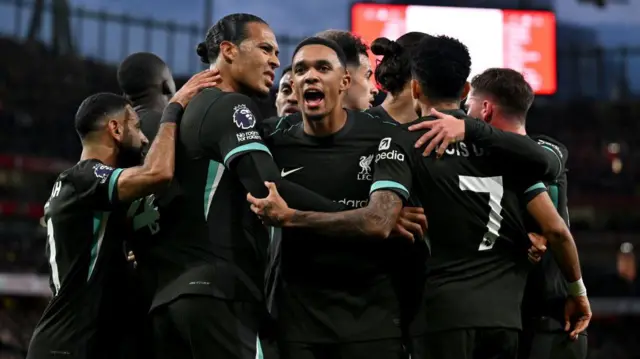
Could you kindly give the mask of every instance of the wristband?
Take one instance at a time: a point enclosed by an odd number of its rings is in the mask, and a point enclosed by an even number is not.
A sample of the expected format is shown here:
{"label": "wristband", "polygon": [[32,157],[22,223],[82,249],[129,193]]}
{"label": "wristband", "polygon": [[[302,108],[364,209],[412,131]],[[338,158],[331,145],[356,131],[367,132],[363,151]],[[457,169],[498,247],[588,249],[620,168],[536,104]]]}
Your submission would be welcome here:
{"label": "wristband", "polygon": [[579,296],[585,296],[587,295],[587,291],[582,279],[581,277],[580,279],[574,282],[568,284],[568,289],[569,295],[576,297]]}
{"label": "wristband", "polygon": [[177,123],[181,118],[184,111],[183,107],[178,103],[173,102],[169,104],[164,110],[159,124],[168,123]]}

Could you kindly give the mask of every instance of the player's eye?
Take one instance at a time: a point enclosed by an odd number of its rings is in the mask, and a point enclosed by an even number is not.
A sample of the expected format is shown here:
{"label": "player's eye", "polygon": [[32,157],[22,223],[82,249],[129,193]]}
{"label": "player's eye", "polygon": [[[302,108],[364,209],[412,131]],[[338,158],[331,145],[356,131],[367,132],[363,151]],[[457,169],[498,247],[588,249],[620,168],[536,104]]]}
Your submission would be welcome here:
{"label": "player's eye", "polygon": [[301,67],[297,67],[294,69],[294,73],[298,75],[300,75],[304,73],[305,72],[305,68]]}
{"label": "player's eye", "polygon": [[331,67],[327,65],[321,65],[320,67],[320,71],[323,72],[327,72],[331,70]]}
{"label": "player's eye", "polygon": [[293,92],[292,91],[290,88],[285,88],[280,91],[283,93],[283,94],[288,96],[289,95]]}

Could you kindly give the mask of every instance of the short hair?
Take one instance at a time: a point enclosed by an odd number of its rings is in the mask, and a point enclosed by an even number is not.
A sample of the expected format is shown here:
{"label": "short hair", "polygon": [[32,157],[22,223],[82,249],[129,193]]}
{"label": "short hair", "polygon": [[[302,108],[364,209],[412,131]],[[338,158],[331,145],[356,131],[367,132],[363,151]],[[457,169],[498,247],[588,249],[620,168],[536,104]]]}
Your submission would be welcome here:
{"label": "short hair", "polygon": [[224,41],[228,41],[236,45],[238,45],[248,38],[247,24],[252,23],[260,23],[268,25],[263,19],[255,15],[243,13],[234,13],[224,17],[217,22],[208,30],[204,41],[197,45],[196,51],[202,62],[208,64],[216,61],[220,51],[220,44]]}
{"label": "short hair", "polygon": [[411,79],[411,53],[417,46],[420,40],[430,35],[419,32],[410,32],[403,35],[395,41],[393,41],[385,37],[378,38],[371,43],[371,50],[373,54],[383,57],[376,67],[375,72],[375,79],[382,89],[394,95],[400,93],[405,86]]}
{"label": "short hair", "polygon": [[127,95],[135,95],[147,91],[149,87],[161,85],[153,82],[159,78],[158,72],[167,66],[163,60],[155,54],[147,52],[139,52],[128,56],[119,66],[117,72],[117,78],[120,89]]}
{"label": "short hair", "polygon": [[281,73],[283,77],[287,72],[291,72],[292,70],[292,65],[288,65],[284,67]]}
{"label": "short hair", "polygon": [[470,74],[471,66],[471,60],[468,48],[458,40],[447,36],[442,35],[435,37],[426,37],[421,40],[412,54],[412,75],[420,84],[425,95],[433,99],[448,100],[458,99],[462,94],[466,81]]}
{"label": "short hair", "polygon": [[526,115],[534,100],[535,95],[533,90],[522,74],[512,69],[506,68],[490,68],[472,78],[471,83],[473,91],[483,94],[487,94],[493,97],[497,103],[507,111],[519,115]]}
{"label": "short hair", "polygon": [[98,124],[102,119],[108,116],[124,110],[127,105],[131,105],[131,102],[124,97],[113,93],[98,93],[88,97],[82,102],[77,111],[75,117],[75,129],[82,140],[89,134],[99,129]]}
{"label": "short hair", "polygon": [[315,35],[315,36],[334,41],[343,51],[346,57],[346,65],[360,66],[360,55],[368,56],[368,50],[369,48],[365,42],[359,37],[350,32],[341,30],[325,30]]}
{"label": "short hair", "polygon": [[292,59],[296,57],[295,56],[300,49],[306,46],[313,45],[321,45],[329,48],[333,50],[336,54],[341,65],[346,68],[347,62],[346,57],[341,47],[334,41],[325,38],[317,37],[310,37],[301,41],[296,47],[293,52]]}

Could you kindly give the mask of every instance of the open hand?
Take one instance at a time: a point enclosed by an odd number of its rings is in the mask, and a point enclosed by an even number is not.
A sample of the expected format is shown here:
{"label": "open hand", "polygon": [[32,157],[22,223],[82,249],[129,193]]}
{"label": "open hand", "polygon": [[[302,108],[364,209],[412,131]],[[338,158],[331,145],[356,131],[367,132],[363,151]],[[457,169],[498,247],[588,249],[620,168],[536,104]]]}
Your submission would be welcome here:
{"label": "open hand", "polygon": [[572,340],[576,340],[579,334],[586,330],[592,317],[592,314],[588,297],[586,296],[572,296],[568,297],[565,306],[564,318],[565,320],[565,331],[570,332],[569,335]]}
{"label": "open hand", "polygon": [[419,148],[428,143],[423,153],[424,156],[428,156],[437,146],[437,157],[442,156],[450,144],[463,140],[465,135],[465,124],[463,120],[458,119],[453,116],[442,113],[434,109],[430,109],[430,115],[439,119],[430,121],[424,121],[409,127],[410,131],[424,130],[428,129],[429,131],[422,135],[415,144],[415,148]]}
{"label": "open hand", "polygon": [[294,210],[290,209],[284,199],[280,196],[274,183],[270,182],[265,182],[265,186],[269,189],[268,197],[260,199],[256,198],[249,193],[247,195],[247,200],[251,205],[250,207],[252,211],[258,215],[265,225],[280,227],[285,226],[293,214]]}
{"label": "open hand", "polygon": [[221,82],[221,78],[219,70],[215,69],[211,70],[207,69],[196,74],[190,78],[170,100],[171,103],[179,103],[184,109],[191,100],[203,89],[213,87],[217,85]]}

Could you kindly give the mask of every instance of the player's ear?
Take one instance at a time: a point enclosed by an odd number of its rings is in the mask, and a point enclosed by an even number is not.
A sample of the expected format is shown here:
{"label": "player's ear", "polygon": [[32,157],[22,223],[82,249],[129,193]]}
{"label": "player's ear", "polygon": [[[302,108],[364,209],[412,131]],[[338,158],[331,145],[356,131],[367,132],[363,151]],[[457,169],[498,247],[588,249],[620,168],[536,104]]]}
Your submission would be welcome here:
{"label": "player's ear", "polygon": [[422,94],[422,92],[418,81],[414,79],[412,79],[411,82],[411,94],[413,99],[419,99]]}
{"label": "player's ear", "polygon": [[110,134],[116,141],[120,142],[123,140],[124,136],[124,126],[122,126],[121,122],[115,119],[112,118],[108,120],[107,125],[107,129]]}
{"label": "player's ear", "polygon": [[482,110],[481,112],[482,118],[485,122],[489,123],[492,121],[492,117],[494,108],[492,103],[486,100],[484,100],[482,104]]}
{"label": "player's ear", "polygon": [[470,83],[467,81],[464,86],[460,99],[464,100],[468,95],[470,91]]}
{"label": "player's ear", "polygon": [[351,76],[349,72],[345,70],[345,72],[342,78],[341,82],[340,91],[343,92],[349,89],[351,85]]}
{"label": "player's ear", "polygon": [[220,54],[227,63],[231,63],[237,58],[239,50],[237,46],[234,44],[228,41],[222,41],[219,46],[220,46]]}

